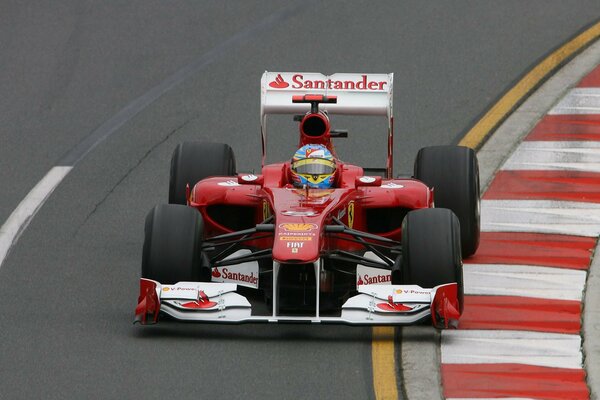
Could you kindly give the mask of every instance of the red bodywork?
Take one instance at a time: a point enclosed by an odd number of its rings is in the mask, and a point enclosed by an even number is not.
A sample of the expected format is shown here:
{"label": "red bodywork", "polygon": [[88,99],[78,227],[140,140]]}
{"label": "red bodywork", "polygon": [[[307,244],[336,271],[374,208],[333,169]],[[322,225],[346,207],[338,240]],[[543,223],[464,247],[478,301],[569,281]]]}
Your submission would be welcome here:
{"label": "red bodywork", "polygon": [[[267,165],[257,180],[264,180],[262,185],[246,182],[242,179],[222,177],[208,178],[195,185],[191,193],[190,204],[201,212],[205,223],[205,235],[209,237],[235,231],[219,223],[209,211],[211,205],[222,205],[250,207],[254,216],[254,224],[259,224],[271,214],[275,217],[275,238],[260,239],[247,244],[259,248],[273,248],[273,260],[283,263],[303,263],[316,261],[322,251],[332,248],[351,250],[364,248],[363,246],[336,239],[328,239],[323,233],[324,226],[332,223],[332,217],[338,217],[346,226],[369,233],[367,216],[368,210],[386,210],[397,209],[408,210],[431,207],[433,199],[429,188],[418,180],[408,179],[382,180],[382,186],[354,186],[356,178],[362,176],[362,168],[346,164],[340,166],[339,189],[302,189],[293,187],[287,178],[289,163]],[[398,241],[401,237],[400,220],[390,224],[393,229],[383,232],[371,232]],[[289,243],[301,243],[302,247],[293,253]]]}
{"label": "red bodywork", "polygon": [[[240,174],[237,178],[225,177],[209,178],[197,183],[192,189],[189,204],[200,211],[205,222],[205,236],[210,237],[236,230],[220,224],[209,210],[212,205],[227,205],[253,208],[253,224],[259,224],[272,214],[275,218],[275,234],[273,238],[258,240],[247,244],[259,248],[272,248],[273,260],[282,263],[306,263],[315,262],[323,252],[330,248],[349,250],[360,249],[364,247],[344,240],[329,239],[323,234],[325,225],[331,224],[334,216],[350,228],[397,240],[401,238],[401,222],[405,212],[415,209],[432,207],[433,197],[429,188],[421,182],[413,179],[392,179],[361,182],[363,171],[362,167],[337,161],[336,185],[331,189],[296,188],[291,183],[290,162],[264,165],[261,175]],[[309,144],[323,144],[335,155],[328,115],[322,112],[308,112],[301,120],[299,126],[300,136],[299,147]],[[390,210],[390,216],[398,215],[398,220],[389,222],[387,230],[371,231],[368,210]],[[293,102],[334,102],[338,99],[324,96],[294,96]],[[396,214],[392,210],[404,210]]]}

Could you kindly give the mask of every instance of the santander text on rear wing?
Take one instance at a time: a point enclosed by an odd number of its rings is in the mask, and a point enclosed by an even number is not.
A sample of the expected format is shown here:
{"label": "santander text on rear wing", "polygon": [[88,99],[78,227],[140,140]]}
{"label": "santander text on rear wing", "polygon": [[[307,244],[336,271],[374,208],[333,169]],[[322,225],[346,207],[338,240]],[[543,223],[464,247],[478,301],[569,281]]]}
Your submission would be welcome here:
{"label": "santander text on rear wing", "polygon": [[265,71],[261,80],[261,129],[263,149],[263,164],[264,166],[267,134],[267,114],[302,114],[310,111],[310,104],[292,102],[293,96],[304,95],[321,95],[337,98],[335,103],[321,103],[319,109],[331,114],[375,116],[387,117],[388,125],[388,158],[386,167],[388,178],[392,178],[393,122],[393,73],[383,74],[361,73],[337,73],[330,75],[326,75],[319,73],[295,72],[271,72]]}
{"label": "santander text on rear wing", "polygon": [[325,75],[318,73],[284,72],[265,72],[262,77],[261,84],[261,119],[268,114],[295,114],[309,111],[311,105],[307,104],[292,103],[292,96],[302,94],[321,94],[327,96],[337,96],[337,104],[322,104],[320,108],[332,114],[385,116],[392,119],[393,81],[393,74],[339,73],[331,75]]}

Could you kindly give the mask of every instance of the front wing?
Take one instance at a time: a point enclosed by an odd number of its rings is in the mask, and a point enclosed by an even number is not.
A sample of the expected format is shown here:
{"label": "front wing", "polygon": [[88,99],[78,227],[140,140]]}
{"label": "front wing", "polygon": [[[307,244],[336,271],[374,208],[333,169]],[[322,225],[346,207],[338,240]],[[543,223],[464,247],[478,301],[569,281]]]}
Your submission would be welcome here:
{"label": "front wing", "polygon": [[413,285],[360,285],[358,294],[350,298],[343,304],[340,317],[320,316],[317,310],[314,316],[293,316],[277,315],[274,306],[272,315],[252,316],[252,306],[246,298],[236,292],[238,286],[233,283],[180,282],[173,285],[165,285],[153,280],[142,278],[140,282],[140,293],[135,313],[135,322],[146,324],[156,323],[161,312],[175,319],[189,321],[228,323],[269,322],[288,322],[333,323],[356,325],[405,325],[417,323],[430,317],[436,328],[457,328],[459,315],[458,288],[456,283],[445,284],[429,289]]}

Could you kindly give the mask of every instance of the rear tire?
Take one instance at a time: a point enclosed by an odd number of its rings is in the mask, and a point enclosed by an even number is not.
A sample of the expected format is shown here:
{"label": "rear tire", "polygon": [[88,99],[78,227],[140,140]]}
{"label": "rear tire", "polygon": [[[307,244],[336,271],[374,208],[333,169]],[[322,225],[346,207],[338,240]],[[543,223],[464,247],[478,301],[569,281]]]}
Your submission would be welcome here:
{"label": "rear tire", "polygon": [[460,221],[462,258],[466,258],[474,254],[478,248],[480,237],[480,191],[478,162],[474,151],[470,148],[458,146],[433,146],[422,148],[418,153],[415,161],[414,172],[414,177],[434,189],[434,197],[435,207],[451,209]]}
{"label": "rear tire", "polygon": [[450,209],[423,209],[409,212],[402,223],[402,259],[400,273],[400,282],[392,282],[396,284],[411,284],[418,285],[424,288],[432,288],[439,285],[456,282],[458,286],[458,298],[461,312],[462,312],[464,295],[462,263],[460,245],[460,229],[458,219]]}
{"label": "rear tire", "polygon": [[185,142],[178,145],[173,153],[171,161],[169,189],[169,203],[187,205],[186,190],[186,185],[189,184],[191,189],[199,181],[208,177],[215,176],[231,176],[236,174],[236,168],[235,157],[232,149],[229,145],[221,143]]}
{"label": "rear tire", "polygon": [[172,284],[182,281],[205,281],[210,280],[210,269],[207,274],[201,267],[202,261],[201,247],[203,234],[203,221],[199,212],[191,207],[176,205],[158,205],[148,213],[145,223],[145,236],[142,261],[142,277],[154,280],[164,284]]}

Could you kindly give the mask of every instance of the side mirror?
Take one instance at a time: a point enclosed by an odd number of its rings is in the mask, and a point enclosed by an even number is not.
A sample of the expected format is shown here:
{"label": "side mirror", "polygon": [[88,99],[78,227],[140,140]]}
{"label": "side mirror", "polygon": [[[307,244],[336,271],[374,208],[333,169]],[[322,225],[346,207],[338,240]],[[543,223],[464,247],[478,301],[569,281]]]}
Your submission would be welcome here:
{"label": "side mirror", "polygon": [[361,176],[355,178],[355,186],[356,188],[360,187],[371,186],[381,186],[382,182],[382,177],[378,176]]}

